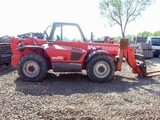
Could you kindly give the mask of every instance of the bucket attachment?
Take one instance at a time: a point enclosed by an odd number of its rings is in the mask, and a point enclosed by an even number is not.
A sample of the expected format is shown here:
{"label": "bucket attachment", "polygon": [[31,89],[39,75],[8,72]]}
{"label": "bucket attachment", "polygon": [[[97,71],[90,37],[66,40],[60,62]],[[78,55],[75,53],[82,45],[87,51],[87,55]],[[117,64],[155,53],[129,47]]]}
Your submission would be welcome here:
{"label": "bucket attachment", "polygon": [[143,55],[139,54],[135,54],[136,62],[137,64],[140,68],[142,72],[144,77],[151,77],[156,76],[160,76],[160,71],[155,71],[147,72],[147,66]]}
{"label": "bucket attachment", "polygon": [[146,76],[147,71],[146,64],[145,60],[143,55],[139,54],[135,54],[135,57],[137,66],[139,66],[141,73],[142,76]]}

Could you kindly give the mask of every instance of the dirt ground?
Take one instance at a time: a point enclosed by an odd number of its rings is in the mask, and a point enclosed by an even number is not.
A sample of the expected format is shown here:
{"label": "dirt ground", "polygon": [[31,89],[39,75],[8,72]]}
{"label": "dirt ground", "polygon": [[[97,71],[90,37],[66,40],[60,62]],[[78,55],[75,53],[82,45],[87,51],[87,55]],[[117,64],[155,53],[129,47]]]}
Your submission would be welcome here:
{"label": "dirt ground", "polygon": [[[81,74],[57,74],[49,73],[43,82],[25,82],[20,79],[18,75],[16,70],[11,67],[1,66],[0,71],[0,119],[3,120],[61,120],[127,120],[156,120],[160,119],[160,77],[147,78],[143,78],[139,77],[131,72],[131,68],[125,63],[123,63],[123,67],[121,72],[116,72],[114,78],[110,82],[104,83],[96,83],[90,82],[85,73]],[[156,59],[152,60],[147,60],[148,71],[153,70],[160,66],[160,59]]]}
{"label": "dirt ground", "polygon": [[154,58],[152,59],[148,59],[146,60],[147,66],[147,71],[160,71],[160,58]]}

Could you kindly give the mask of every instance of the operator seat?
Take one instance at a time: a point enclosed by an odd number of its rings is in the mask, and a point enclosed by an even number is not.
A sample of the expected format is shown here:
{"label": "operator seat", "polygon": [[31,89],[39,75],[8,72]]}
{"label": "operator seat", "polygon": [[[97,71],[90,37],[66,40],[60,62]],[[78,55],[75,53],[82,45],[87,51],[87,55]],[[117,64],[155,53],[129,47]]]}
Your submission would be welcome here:
{"label": "operator seat", "polygon": [[61,40],[59,36],[60,35],[56,35],[58,41],[59,40],[60,41]]}

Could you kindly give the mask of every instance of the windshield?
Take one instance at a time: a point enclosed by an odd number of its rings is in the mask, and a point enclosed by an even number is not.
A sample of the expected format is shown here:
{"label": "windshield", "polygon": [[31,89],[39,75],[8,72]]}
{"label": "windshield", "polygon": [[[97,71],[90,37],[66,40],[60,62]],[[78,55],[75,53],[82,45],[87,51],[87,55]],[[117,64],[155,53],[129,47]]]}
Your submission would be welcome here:
{"label": "windshield", "polygon": [[155,45],[160,46],[160,38],[152,38],[151,41],[152,41],[152,45]]}

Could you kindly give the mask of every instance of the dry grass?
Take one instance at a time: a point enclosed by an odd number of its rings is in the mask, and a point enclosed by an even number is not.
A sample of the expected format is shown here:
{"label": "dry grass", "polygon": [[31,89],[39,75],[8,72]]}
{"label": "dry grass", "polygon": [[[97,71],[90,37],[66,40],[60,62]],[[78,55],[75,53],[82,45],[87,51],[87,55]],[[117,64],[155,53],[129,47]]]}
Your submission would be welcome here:
{"label": "dry grass", "polygon": [[117,120],[121,119],[142,120],[148,119],[149,120],[156,120],[160,119],[160,77],[150,78],[141,78],[131,73],[131,70],[127,64],[123,62],[123,68],[121,72],[116,72],[115,76],[111,82],[105,83],[93,83],[89,81],[86,75],[80,74],[69,74],[71,75],[61,74],[58,76],[49,72],[46,78],[43,82],[34,83],[22,81],[19,77],[16,70],[12,69],[11,67],[7,67],[1,68],[0,73],[0,119],[11,119],[40,120],[38,119],[45,120],[84,120]]}

